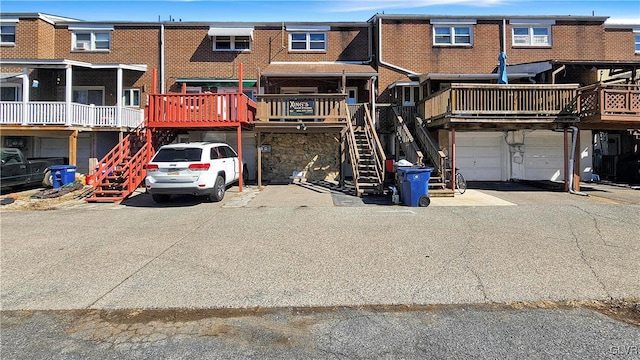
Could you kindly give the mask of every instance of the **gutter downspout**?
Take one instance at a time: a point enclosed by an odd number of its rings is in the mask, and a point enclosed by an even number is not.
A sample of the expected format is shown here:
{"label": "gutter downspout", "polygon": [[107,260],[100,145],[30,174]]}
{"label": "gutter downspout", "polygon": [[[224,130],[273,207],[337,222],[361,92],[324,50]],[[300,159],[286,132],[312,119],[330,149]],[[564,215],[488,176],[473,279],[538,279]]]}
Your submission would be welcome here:
{"label": "gutter downspout", "polygon": [[557,69],[552,72],[552,84],[555,84],[556,82],[556,75],[560,72],[566,69],[566,65],[562,65]]}
{"label": "gutter downspout", "polygon": [[382,20],[381,18],[377,18],[378,24],[378,45],[379,57],[378,62],[381,64],[391,68],[405,72],[412,75],[416,75],[418,74],[414,72],[397,66],[383,61],[382,50]]}
{"label": "gutter downspout", "polygon": [[579,133],[579,128],[573,126],[568,127],[572,130],[573,134],[572,143],[572,147],[570,155],[569,164],[569,170],[568,174],[569,178],[569,193],[584,196],[589,196],[588,194],[581,192],[575,191],[573,186],[574,172],[574,165],[577,137]]}
{"label": "gutter downspout", "polygon": [[160,36],[160,91],[161,93],[165,93],[165,81],[164,77],[165,71],[165,28],[164,23],[161,23]]}

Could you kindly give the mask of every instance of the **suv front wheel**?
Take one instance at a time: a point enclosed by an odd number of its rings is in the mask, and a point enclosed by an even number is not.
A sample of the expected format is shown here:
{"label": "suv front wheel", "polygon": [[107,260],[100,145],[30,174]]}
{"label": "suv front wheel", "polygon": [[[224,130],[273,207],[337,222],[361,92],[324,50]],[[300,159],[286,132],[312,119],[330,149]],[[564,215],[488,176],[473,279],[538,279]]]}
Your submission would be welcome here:
{"label": "suv front wheel", "polygon": [[222,176],[218,176],[216,180],[214,188],[212,193],[208,196],[211,201],[217,202],[221,201],[224,197],[225,191],[225,184],[224,180]]}

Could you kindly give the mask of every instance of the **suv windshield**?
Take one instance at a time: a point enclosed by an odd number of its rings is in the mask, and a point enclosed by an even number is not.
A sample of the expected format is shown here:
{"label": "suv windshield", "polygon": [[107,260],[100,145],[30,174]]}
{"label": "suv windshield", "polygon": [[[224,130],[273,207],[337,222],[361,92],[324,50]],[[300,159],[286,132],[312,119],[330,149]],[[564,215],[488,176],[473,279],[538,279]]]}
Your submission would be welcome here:
{"label": "suv windshield", "polygon": [[154,157],[153,162],[182,162],[201,161],[202,149],[198,148],[165,148],[160,150]]}

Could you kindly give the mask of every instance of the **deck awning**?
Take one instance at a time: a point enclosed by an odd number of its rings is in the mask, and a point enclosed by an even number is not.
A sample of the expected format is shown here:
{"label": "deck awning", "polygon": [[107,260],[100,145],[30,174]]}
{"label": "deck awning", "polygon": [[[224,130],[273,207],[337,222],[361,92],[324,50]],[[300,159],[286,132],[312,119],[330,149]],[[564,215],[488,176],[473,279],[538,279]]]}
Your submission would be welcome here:
{"label": "deck awning", "polygon": [[[428,73],[408,77],[412,79],[418,80],[421,84],[428,80],[441,81],[490,81],[495,80],[497,81],[499,74],[495,73],[466,73],[462,74],[448,73]],[[509,79],[517,79],[528,78],[536,75],[535,73],[523,72],[514,73],[512,72],[507,73]]]}
{"label": "deck awning", "polygon": [[[214,87],[218,88],[223,87],[230,87],[234,88],[239,86],[239,79],[230,79],[208,78],[177,78],[175,82],[180,84],[185,83],[191,86]],[[243,87],[256,87],[257,79],[243,79]]]}
{"label": "deck awning", "polygon": [[341,77],[343,74],[348,77],[358,77],[367,78],[379,75],[371,66],[362,64],[330,63],[271,63],[261,74],[266,77]]}
{"label": "deck awning", "polygon": [[207,35],[211,37],[216,36],[250,36],[253,40],[253,35],[254,27],[210,27]]}
{"label": "deck awning", "polygon": [[77,67],[93,69],[120,69],[147,72],[147,64],[132,64],[110,63],[91,63],[66,59],[0,59],[0,66],[7,67],[23,67],[39,69],[65,69],[69,67]]}

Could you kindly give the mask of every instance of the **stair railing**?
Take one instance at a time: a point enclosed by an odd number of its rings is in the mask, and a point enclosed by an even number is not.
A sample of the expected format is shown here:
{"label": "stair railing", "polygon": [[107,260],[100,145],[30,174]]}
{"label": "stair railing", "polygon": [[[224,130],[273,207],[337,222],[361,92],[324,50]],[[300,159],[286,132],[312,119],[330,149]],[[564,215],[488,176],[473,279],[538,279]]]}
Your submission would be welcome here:
{"label": "stair railing", "polygon": [[368,143],[374,156],[375,161],[376,171],[377,178],[379,183],[382,184],[384,178],[385,164],[386,157],[380,141],[376,132],[368,105],[367,104],[363,105],[365,113],[364,120],[364,128],[368,141]]}
{"label": "stair railing", "polygon": [[349,154],[349,158],[351,165],[354,187],[355,187],[356,195],[360,195],[358,165],[360,161],[360,158],[356,147],[356,143],[354,131],[354,127],[352,123],[351,116],[349,112],[349,108],[345,105],[345,109],[346,118],[350,119],[347,123],[345,137]]}
{"label": "stair railing", "polygon": [[395,126],[396,140],[400,142],[400,145],[405,155],[406,160],[416,165],[420,166],[424,166],[424,156],[414,139],[396,106],[392,107]]}
{"label": "stair railing", "polygon": [[444,152],[440,150],[426,129],[423,120],[419,117],[415,117],[416,124],[415,129],[416,137],[422,148],[426,153],[430,161],[434,168],[434,173],[437,175],[445,175],[445,164],[446,156]]}

